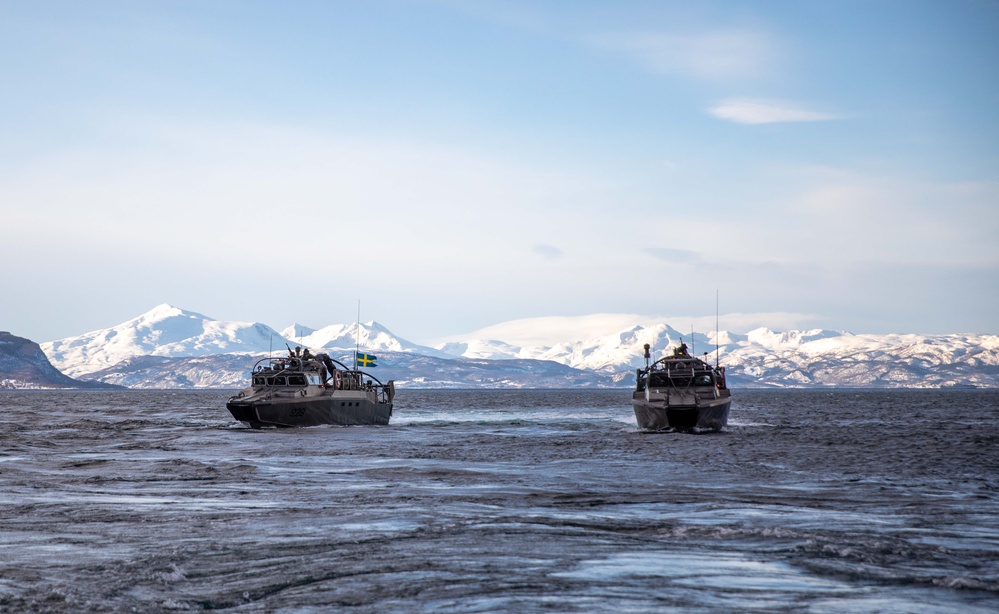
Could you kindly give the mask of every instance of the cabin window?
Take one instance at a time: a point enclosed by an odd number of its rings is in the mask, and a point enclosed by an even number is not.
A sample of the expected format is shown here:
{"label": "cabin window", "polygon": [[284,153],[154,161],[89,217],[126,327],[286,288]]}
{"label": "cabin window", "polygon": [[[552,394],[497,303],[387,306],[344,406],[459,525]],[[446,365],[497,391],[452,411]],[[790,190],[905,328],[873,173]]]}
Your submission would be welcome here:
{"label": "cabin window", "polygon": [[694,385],[711,385],[712,381],[710,375],[699,375],[694,378]]}
{"label": "cabin window", "polygon": [[649,376],[649,388],[665,388],[669,387],[680,388],[684,388],[690,385],[690,377],[676,376],[670,377],[662,373],[655,373]]}
{"label": "cabin window", "polygon": [[311,385],[321,385],[322,383],[320,377],[316,375],[311,374],[307,376],[308,382]]}
{"label": "cabin window", "polygon": [[274,384],[272,385],[278,386],[282,386],[286,385],[286,378],[283,376],[278,376],[274,378]]}
{"label": "cabin window", "polygon": [[294,374],[288,376],[288,385],[295,386],[302,386],[306,385],[305,376],[300,374]]}
{"label": "cabin window", "polygon": [[266,381],[265,377],[255,376],[253,379],[253,385],[258,386],[260,386],[265,385]]}

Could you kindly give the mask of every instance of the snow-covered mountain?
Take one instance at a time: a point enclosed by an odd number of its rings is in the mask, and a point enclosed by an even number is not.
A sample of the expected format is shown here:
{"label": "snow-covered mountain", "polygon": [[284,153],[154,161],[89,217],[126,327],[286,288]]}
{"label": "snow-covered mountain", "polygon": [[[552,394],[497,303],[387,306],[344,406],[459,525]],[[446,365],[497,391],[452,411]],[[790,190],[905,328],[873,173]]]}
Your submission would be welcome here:
{"label": "snow-covered mountain", "polygon": [[313,329],[296,323],[280,331],[286,338],[294,340],[294,344],[313,349],[321,348],[325,350],[343,350],[358,347],[370,352],[407,352],[439,357],[450,357],[451,355],[434,348],[413,343],[397,336],[377,322],[372,321],[365,323],[339,324],[329,325],[319,329]]}
{"label": "snow-covered mountain", "polygon": [[[354,348],[359,340],[361,349],[367,352],[387,352],[414,353],[442,358],[451,358],[446,353],[402,339],[377,322],[345,325],[331,325],[316,330],[296,323],[280,332],[264,324],[222,321],[166,304],[162,304],[139,316],[113,327],[40,344],[51,363],[67,375],[77,377],[100,372],[107,374],[126,361],[142,357],[188,358],[222,355],[251,356],[265,356],[273,352],[284,352],[287,346],[303,345],[315,352],[324,351],[332,353]],[[218,382],[214,377],[196,378],[190,381]],[[102,381],[115,381],[110,375]]]}
{"label": "snow-covered mountain", "polygon": [[[459,358],[444,359],[413,353],[378,352],[379,366],[365,371],[383,381],[394,380],[399,388],[576,388],[617,387],[615,380],[606,375],[573,368],[549,361],[515,360],[494,361]],[[197,357],[170,357],[149,356],[130,358],[110,368],[89,374],[91,380],[138,388],[241,388],[247,384],[250,371],[259,356],[223,354]],[[344,364],[350,364],[353,350],[330,355]]]}
{"label": "snow-covered mountain", "polygon": [[[634,326],[602,336],[577,340],[569,340],[551,345],[534,345],[518,346],[506,341],[478,339],[470,339],[439,344],[436,348],[453,356],[484,359],[526,359],[549,360],[575,368],[609,373],[613,373],[644,365],[643,346],[646,342],[660,351],[656,356],[661,356],[684,340],[690,344],[691,339],[665,324],[657,324],[649,326]],[[707,339],[704,335],[694,335],[695,350],[699,344],[706,343]]]}
{"label": "snow-covered mountain", "polygon": [[899,334],[877,335],[827,331],[810,331],[803,333],[777,333],[764,328],[751,332],[724,355],[722,363],[737,380],[760,385],[791,386],[922,387],[969,385],[984,387],[999,387],[999,335],[931,335]]}
{"label": "snow-covered mountain", "polygon": [[[433,348],[409,342],[376,322],[313,328],[295,324],[279,332],[263,324],[220,321],[167,305],[160,305],[147,313],[111,328],[40,345],[58,369],[75,377],[132,386],[222,387],[241,386],[250,366],[257,358],[298,345],[346,357],[359,343],[361,350],[380,355],[378,378],[396,378],[415,386],[489,386],[632,385],[635,369],[644,366],[642,345],[651,345],[653,360],[666,355],[683,341],[694,355],[708,354],[709,362],[720,361],[733,385],[747,387],[790,386],[931,387],[953,385],[999,386],[999,335],[859,335],[832,330],[780,331],[758,328],[746,334],[681,332],[664,323],[641,323],[607,333],[619,321],[604,314],[587,318],[540,318],[533,324],[550,328],[546,332],[531,334],[529,320],[482,329],[488,334],[511,331],[511,338],[455,337]],[[584,323],[582,331],[599,333],[591,337],[568,337],[573,322]],[[550,343],[554,330],[566,336],[562,342]]]}
{"label": "snow-covered mountain", "polygon": [[[647,342],[651,347],[655,358],[663,357],[682,342],[686,342],[691,351],[697,353],[710,349],[713,356],[715,334],[706,335],[699,333],[685,335],[665,324],[655,324],[647,326],[632,326],[614,333],[588,339],[570,340],[549,346],[542,345],[518,346],[503,341],[474,339],[440,344],[436,348],[456,356],[475,358],[508,359],[512,358],[549,360],[576,368],[609,373],[627,371],[644,365],[643,347]],[[731,342],[733,335],[724,333],[720,340]]]}
{"label": "snow-covered mountain", "polygon": [[931,387],[952,385],[999,386],[999,335],[916,335],[912,334],[856,335],[844,331],[817,330],[780,332],[760,328],[743,335],[728,332],[683,334],[663,323],[645,326],[635,326],[610,335],[546,346],[518,346],[498,340],[467,339],[440,344],[437,348],[463,357],[500,359],[527,358],[553,361],[575,368],[610,374],[618,381],[631,380],[634,369],[645,366],[642,347],[646,342],[651,345],[653,360],[666,355],[683,341],[696,356],[707,352],[709,362],[719,361],[727,370],[731,382],[744,386],[800,386]]}
{"label": "snow-covered mountain", "polygon": [[462,335],[455,335],[441,339],[442,343],[463,343],[469,340],[500,340],[504,343],[518,347],[548,347],[573,340],[593,339],[613,334],[634,326],[652,326],[665,320],[667,318],[657,318],[635,314],[614,314],[601,313],[579,316],[547,316],[517,319],[496,324]]}
{"label": "snow-covered mountain", "polygon": [[266,354],[271,347],[282,348],[287,341],[278,332],[264,324],[220,321],[166,304],[162,304],[139,316],[113,327],[55,341],[40,344],[50,361],[65,374],[77,377],[109,368],[127,359],[142,356],[176,357],[221,354]]}

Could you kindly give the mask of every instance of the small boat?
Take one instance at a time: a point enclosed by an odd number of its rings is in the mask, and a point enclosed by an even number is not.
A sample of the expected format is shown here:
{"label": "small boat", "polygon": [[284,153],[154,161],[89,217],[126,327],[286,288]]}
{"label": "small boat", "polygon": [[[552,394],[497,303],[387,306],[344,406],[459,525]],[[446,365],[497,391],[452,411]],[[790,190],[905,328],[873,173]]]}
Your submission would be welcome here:
{"label": "small boat", "polygon": [[633,394],[633,407],[639,428],[651,431],[667,430],[688,431],[696,429],[721,430],[727,423],[732,397],[725,380],[725,369],[717,366],[713,367],[704,360],[689,355],[685,343],[674,350],[673,355],[662,358],[649,365],[650,355],[650,345],[644,344],[646,368],[636,370],[636,388]]}
{"label": "small boat", "polygon": [[303,353],[290,350],[287,357],[261,359],[253,366],[251,385],[229,399],[226,406],[235,419],[256,429],[266,426],[283,427],[298,427],[324,425],[388,425],[392,412],[395,389],[393,379],[384,384],[369,374],[346,366],[323,353],[313,356],[307,351]]}

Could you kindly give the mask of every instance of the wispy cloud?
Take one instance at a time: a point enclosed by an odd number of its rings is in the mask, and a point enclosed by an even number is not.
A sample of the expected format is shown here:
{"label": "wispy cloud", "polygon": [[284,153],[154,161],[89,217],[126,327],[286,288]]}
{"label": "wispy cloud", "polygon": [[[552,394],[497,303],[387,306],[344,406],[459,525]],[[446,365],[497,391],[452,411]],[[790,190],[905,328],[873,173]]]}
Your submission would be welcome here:
{"label": "wispy cloud", "polygon": [[641,249],[641,251],[657,259],[665,261],[690,263],[699,261],[701,259],[700,255],[696,252],[688,250],[672,248],[654,247]]}
{"label": "wispy cloud", "polygon": [[746,124],[757,124],[803,122],[827,121],[840,118],[835,115],[823,112],[806,109],[789,102],[747,100],[743,99],[732,99],[724,102],[707,110],[710,114],[720,119]]}
{"label": "wispy cloud", "polygon": [[596,37],[591,41],[597,47],[625,53],[655,72],[667,74],[679,74],[705,79],[742,78],[755,77],[769,71],[775,60],[774,43],[769,36],[756,31],[735,29],[693,34],[642,32],[618,33]]}
{"label": "wispy cloud", "polygon": [[533,247],[532,251],[536,254],[548,260],[554,260],[563,257],[563,251],[557,247],[547,244],[538,244]]}

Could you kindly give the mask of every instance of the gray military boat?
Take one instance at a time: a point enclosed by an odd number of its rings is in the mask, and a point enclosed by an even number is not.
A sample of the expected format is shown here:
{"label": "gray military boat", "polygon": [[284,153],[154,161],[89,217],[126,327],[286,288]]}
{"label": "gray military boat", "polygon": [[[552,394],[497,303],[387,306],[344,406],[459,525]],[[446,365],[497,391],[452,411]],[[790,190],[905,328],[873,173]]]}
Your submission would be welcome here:
{"label": "gray military boat", "polygon": [[650,365],[650,345],[644,344],[646,368],[636,370],[636,388],[633,394],[633,407],[639,428],[651,431],[667,430],[688,431],[696,429],[721,430],[727,423],[732,400],[731,393],[726,384],[724,368],[711,365],[704,360],[689,355],[685,344],[674,350],[673,355],[658,360]]}
{"label": "gray military boat", "polygon": [[324,425],[387,425],[392,414],[395,389],[393,379],[384,384],[368,373],[350,368],[322,353],[312,356],[306,351],[303,355],[290,350],[287,357],[261,359],[253,366],[251,385],[230,398],[226,406],[235,419],[253,428],[270,427],[298,427]]}

